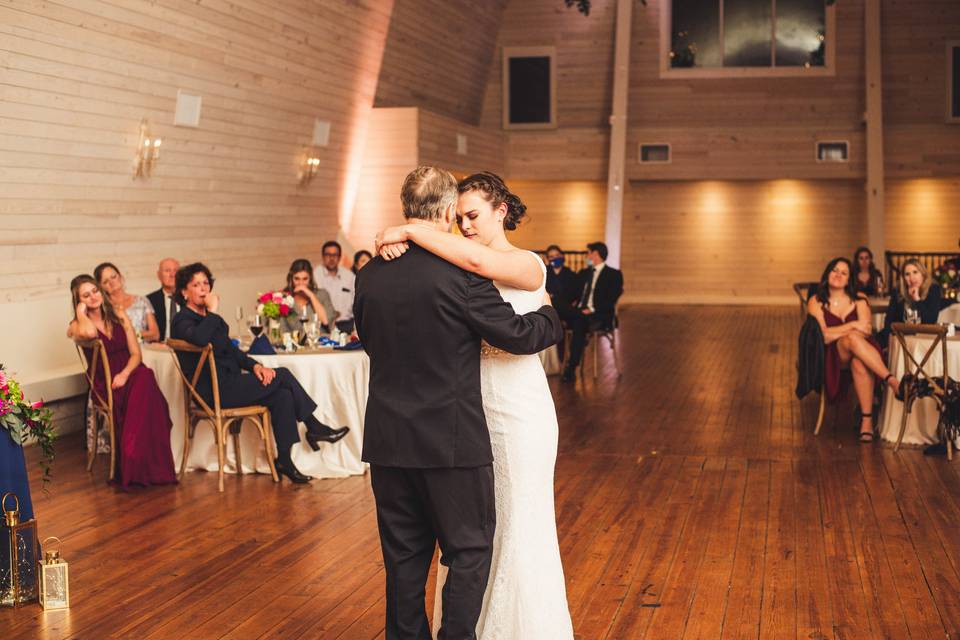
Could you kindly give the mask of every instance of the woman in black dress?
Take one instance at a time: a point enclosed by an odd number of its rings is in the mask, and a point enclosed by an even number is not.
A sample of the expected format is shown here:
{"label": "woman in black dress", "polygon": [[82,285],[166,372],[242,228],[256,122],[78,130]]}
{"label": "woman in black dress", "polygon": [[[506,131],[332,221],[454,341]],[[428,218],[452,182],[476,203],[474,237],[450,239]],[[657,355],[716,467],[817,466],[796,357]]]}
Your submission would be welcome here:
{"label": "woman in black dress", "polygon": [[888,344],[892,324],[896,322],[907,322],[912,320],[924,324],[935,324],[941,311],[942,293],[939,285],[933,281],[928,271],[919,260],[911,259],[906,261],[901,269],[899,288],[891,292],[891,299],[880,336],[882,345]]}

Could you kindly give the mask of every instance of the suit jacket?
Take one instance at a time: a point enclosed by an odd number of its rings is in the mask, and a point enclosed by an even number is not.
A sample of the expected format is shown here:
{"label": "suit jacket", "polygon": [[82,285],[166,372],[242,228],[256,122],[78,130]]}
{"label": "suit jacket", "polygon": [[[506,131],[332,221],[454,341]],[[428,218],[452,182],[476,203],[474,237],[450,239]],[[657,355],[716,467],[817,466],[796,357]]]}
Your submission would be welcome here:
{"label": "suit jacket", "polygon": [[[241,370],[252,371],[257,362],[232,343],[229,337],[229,327],[222,317],[209,311],[204,317],[184,305],[173,319],[171,337],[183,340],[200,347],[212,344],[215,358],[218,381],[221,389],[230,384],[233,379],[241,374]],[[177,355],[185,375],[191,380],[199,362],[200,354],[178,352]],[[197,391],[208,402],[212,401],[212,384],[206,363],[197,384]]]}
{"label": "suit jacket", "polygon": [[[611,320],[614,316],[617,302],[623,291],[623,276],[620,270],[605,265],[598,277],[593,293],[594,310],[598,318],[605,322]],[[580,293],[581,298],[593,276],[593,267],[581,270],[579,275],[581,280]]]}
{"label": "suit jacket", "polygon": [[480,382],[480,359],[481,337],[494,347],[517,354],[534,354],[560,341],[563,332],[556,312],[550,305],[522,316],[515,314],[490,281],[471,274],[412,244],[403,258],[388,262],[376,257],[357,274],[354,310],[357,331],[371,362],[368,402],[366,408],[362,460],[373,464],[406,468],[443,468],[483,466],[492,462],[492,452],[482,404]]}
{"label": "suit jacket", "polygon": [[819,393],[823,384],[825,363],[825,348],[823,334],[819,322],[812,316],[808,314],[799,334],[798,339],[798,378],[795,393],[800,400],[812,391]]}
{"label": "suit jacket", "polygon": [[[155,319],[157,323],[159,331],[159,340],[163,341],[169,336],[167,324],[165,301],[165,294],[162,288],[151,293],[146,296],[153,307],[154,311]],[[174,297],[174,305],[180,306]]]}

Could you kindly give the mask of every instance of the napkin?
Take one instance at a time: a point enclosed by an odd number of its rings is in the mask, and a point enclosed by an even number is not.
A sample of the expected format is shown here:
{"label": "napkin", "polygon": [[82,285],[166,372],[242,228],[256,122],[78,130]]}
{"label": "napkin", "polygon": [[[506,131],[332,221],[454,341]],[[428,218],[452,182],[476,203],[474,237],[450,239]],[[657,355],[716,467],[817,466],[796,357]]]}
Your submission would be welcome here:
{"label": "napkin", "polygon": [[254,339],[248,350],[248,354],[253,355],[275,355],[276,352],[266,337],[261,335]]}
{"label": "napkin", "polygon": [[343,346],[335,346],[333,350],[355,350],[362,349],[362,344],[358,341],[349,342]]}

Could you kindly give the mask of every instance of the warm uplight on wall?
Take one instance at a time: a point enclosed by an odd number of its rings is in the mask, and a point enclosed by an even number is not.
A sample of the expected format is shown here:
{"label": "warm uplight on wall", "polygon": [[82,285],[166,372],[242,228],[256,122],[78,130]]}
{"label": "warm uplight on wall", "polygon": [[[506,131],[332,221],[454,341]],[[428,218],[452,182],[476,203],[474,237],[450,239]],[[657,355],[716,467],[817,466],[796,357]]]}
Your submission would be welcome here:
{"label": "warm uplight on wall", "polygon": [[140,133],[136,156],[134,162],[134,179],[139,178],[146,178],[150,176],[155,162],[159,159],[162,140],[161,138],[152,136],[149,131],[147,120],[142,120],[140,126]]}
{"label": "warm uplight on wall", "polygon": [[309,149],[304,152],[300,170],[299,180],[300,186],[307,186],[316,174],[319,168],[320,160],[313,149]]}

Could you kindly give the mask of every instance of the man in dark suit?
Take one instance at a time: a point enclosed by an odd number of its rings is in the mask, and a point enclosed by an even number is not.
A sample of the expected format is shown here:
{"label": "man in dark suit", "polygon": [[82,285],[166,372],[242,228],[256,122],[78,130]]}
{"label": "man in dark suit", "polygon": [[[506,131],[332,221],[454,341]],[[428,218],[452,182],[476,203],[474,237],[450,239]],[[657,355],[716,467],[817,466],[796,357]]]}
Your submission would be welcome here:
{"label": "man in dark suit", "polygon": [[572,382],[575,378],[575,371],[582,358],[588,332],[593,330],[613,328],[616,304],[623,291],[623,279],[622,272],[604,264],[608,254],[607,246],[602,242],[595,242],[587,245],[589,267],[579,272],[581,291],[576,307],[579,313],[573,314],[569,319],[565,318],[572,333],[570,355],[561,379],[566,382]]}
{"label": "man in dark suit", "polygon": [[180,266],[176,259],[166,258],[160,262],[157,275],[162,287],[146,296],[153,307],[155,317],[159,331],[159,341],[163,341],[168,337],[172,319],[177,314],[179,307],[176,300],[175,281],[177,272]]}
{"label": "man in dark suit", "polygon": [[[371,363],[362,460],[369,462],[386,573],[386,640],[429,640],[431,635],[425,611],[424,590],[436,543],[450,572],[443,593],[443,621],[437,621],[440,639],[473,639],[490,570],[495,519],[492,453],[481,399],[480,376],[481,337],[493,346],[514,353],[533,354],[557,342],[561,336],[560,319],[549,304],[523,316],[516,315],[490,281],[460,269],[411,243],[404,257],[388,262],[377,256],[357,274],[354,313],[357,330]],[[400,195],[407,221],[449,231],[456,214],[457,182],[450,173],[433,167],[420,167],[407,176]]]}

